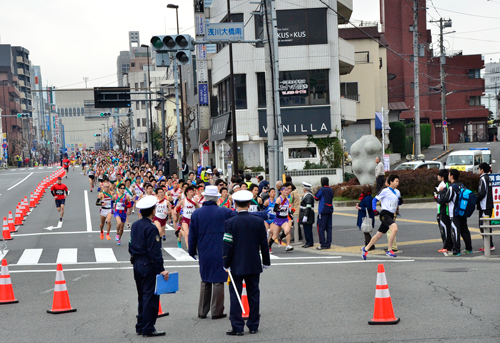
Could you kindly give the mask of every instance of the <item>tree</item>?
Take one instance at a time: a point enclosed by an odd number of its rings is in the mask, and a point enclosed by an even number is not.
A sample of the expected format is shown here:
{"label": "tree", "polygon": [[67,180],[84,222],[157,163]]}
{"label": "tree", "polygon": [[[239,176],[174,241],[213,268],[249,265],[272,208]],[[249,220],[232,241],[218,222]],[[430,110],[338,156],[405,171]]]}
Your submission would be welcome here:
{"label": "tree", "polygon": [[118,128],[113,134],[116,140],[117,146],[118,144],[119,150],[123,151],[128,145],[130,148],[130,122],[127,120],[121,122]]}
{"label": "tree", "polygon": [[[177,126],[173,123],[174,119],[172,117],[166,118],[165,129],[165,136],[166,148],[167,154],[170,149],[172,143],[176,136],[176,130]],[[155,122],[153,125],[153,151],[158,151],[162,152],[163,147],[162,142],[163,138],[162,131]]]}
{"label": "tree", "polygon": [[185,136],[186,142],[186,150],[185,155],[187,155],[191,149],[191,144],[190,137],[188,133],[192,126],[196,118],[196,108],[195,106],[191,106],[186,109],[187,114],[187,118],[185,118],[185,122],[181,122],[181,128],[182,132]]}
{"label": "tree", "polygon": [[309,147],[310,143],[316,144],[320,158],[320,164],[325,165],[329,168],[339,168],[342,163],[343,149],[341,143],[337,137],[333,137],[315,138],[312,136],[308,136],[307,141]]}

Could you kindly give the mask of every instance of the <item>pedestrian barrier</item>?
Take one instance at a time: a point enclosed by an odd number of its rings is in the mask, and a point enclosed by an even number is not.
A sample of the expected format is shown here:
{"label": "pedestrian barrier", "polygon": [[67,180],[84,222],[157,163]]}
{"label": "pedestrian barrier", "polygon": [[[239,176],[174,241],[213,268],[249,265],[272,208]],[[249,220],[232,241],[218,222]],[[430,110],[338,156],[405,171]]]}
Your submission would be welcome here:
{"label": "pedestrian barrier", "polygon": [[247,293],[245,280],[243,283],[242,294],[241,299],[243,306],[244,311],[242,311],[242,318],[247,319],[249,318],[249,312],[250,314],[248,298]]}
{"label": "pedestrian barrier", "polygon": [[10,231],[8,225],[7,217],[4,217],[3,228],[2,233],[4,241],[5,240],[12,240],[13,238],[11,236]]}
{"label": "pedestrian barrier", "polygon": [[167,312],[163,312],[161,305],[161,301],[159,301],[159,308],[157,317],[159,317],[157,318],[167,316],[170,314]]}
{"label": "pedestrian barrier", "polygon": [[379,264],[378,267],[377,277],[375,298],[374,311],[373,319],[367,323],[371,325],[391,325],[399,323],[400,319],[395,317],[392,302],[390,295],[384,268],[384,264]]}
{"label": "pedestrian barrier", "polygon": [[18,303],[18,299],[15,299],[13,288],[10,277],[7,261],[6,259],[2,259],[1,269],[0,282],[0,304],[7,304]]}
{"label": "pedestrian barrier", "polygon": [[15,232],[17,231],[15,227],[13,218],[12,213],[12,211],[9,211],[8,219],[8,223],[9,231],[11,232]]}
{"label": "pedestrian barrier", "polygon": [[47,310],[48,313],[54,314],[58,314],[72,312],[76,312],[77,310],[71,307],[69,296],[64,276],[63,269],[61,264],[57,264],[57,268],[56,275],[54,292],[52,310]]}
{"label": "pedestrian barrier", "polygon": [[500,219],[499,218],[495,218],[483,217],[484,218],[480,218],[481,224],[480,223],[480,228],[482,232],[480,233],[483,238],[484,242],[484,256],[488,258],[491,256],[491,252],[490,239],[491,236],[500,236],[500,233],[496,232],[498,233],[493,232],[493,229],[497,229],[500,228],[500,225],[493,224],[492,221],[500,221]]}

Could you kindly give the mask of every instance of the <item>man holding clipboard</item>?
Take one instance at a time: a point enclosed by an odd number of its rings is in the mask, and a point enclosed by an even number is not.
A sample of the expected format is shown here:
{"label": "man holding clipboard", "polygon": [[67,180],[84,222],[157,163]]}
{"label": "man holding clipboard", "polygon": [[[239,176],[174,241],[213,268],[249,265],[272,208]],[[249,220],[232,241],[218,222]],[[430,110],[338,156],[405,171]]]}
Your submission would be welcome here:
{"label": "man holding clipboard", "polygon": [[163,336],[166,332],[156,331],[154,326],[156,322],[159,306],[159,296],[155,295],[156,277],[157,274],[163,275],[164,279],[168,281],[169,275],[168,271],[164,271],[161,247],[161,241],[158,229],[154,224],[152,220],[155,214],[157,200],[156,196],[148,195],[139,200],[136,206],[141,212],[142,218],[133,224],[130,233],[129,251],[133,267],[139,302],[136,329],[136,333],[145,337]]}

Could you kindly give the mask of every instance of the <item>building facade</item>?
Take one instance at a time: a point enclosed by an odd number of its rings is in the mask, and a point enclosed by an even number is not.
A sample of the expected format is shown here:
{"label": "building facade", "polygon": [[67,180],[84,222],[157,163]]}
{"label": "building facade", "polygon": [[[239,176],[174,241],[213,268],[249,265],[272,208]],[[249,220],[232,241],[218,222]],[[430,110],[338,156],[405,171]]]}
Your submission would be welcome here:
{"label": "building facade", "polygon": [[[337,26],[343,22],[335,13],[320,2],[309,0],[291,0],[286,2],[276,1],[278,29],[280,98],[284,139],[284,163],[288,170],[301,170],[306,162],[319,163],[319,154],[314,144],[308,144],[306,136],[323,137],[330,135],[340,135],[343,125],[356,122],[356,100],[340,97],[340,75],[349,73],[354,68],[354,46],[340,37]],[[237,127],[238,152],[245,167],[267,167],[267,137],[265,67],[265,48],[258,44],[233,44],[235,99]],[[212,113],[208,162],[222,168],[225,162],[232,159],[230,128],[229,63],[229,47],[220,45],[215,54],[209,55]],[[245,40],[263,39],[263,16],[250,14],[255,10],[255,5],[247,2],[231,1],[232,22],[245,22]],[[214,0],[210,7],[211,23],[227,22],[227,2],[223,0]],[[352,12],[352,0],[328,0],[327,4],[348,19]]]}
{"label": "building facade", "polygon": [[498,62],[490,62],[485,64],[484,76],[485,82],[485,94],[482,98],[482,104],[492,112],[495,120],[499,118],[498,105],[499,100],[500,84],[500,61]]}
{"label": "building facade", "polygon": [[[484,62],[481,55],[464,55],[460,52],[448,52],[445,62],[446,109],[449,143],[488,140],[487,127],[488,111],[480,102],[485,89],[484,79],[481,78],[481,71],[484,67]],[[413,23],[413,5],[405,1],[393,0],[381,0],[381,18],[382,30],[391,50],[387,55],[388,65],[389,107],[394,104],[404,103],[408,107],[407,111],[402,112],[400,118],[410,123],[415,119],[414,103],[413,33],[408,29]],[[432,38],[430,31],[427,27],[425,6],[419,9],[419,22],[418,26],[420,53],[419,58],[420,122],[431,124],[431,144],[442,144],[443,121],[441,112],[440,61],[439,57],[434,57],[434,53],[431,48]]]}

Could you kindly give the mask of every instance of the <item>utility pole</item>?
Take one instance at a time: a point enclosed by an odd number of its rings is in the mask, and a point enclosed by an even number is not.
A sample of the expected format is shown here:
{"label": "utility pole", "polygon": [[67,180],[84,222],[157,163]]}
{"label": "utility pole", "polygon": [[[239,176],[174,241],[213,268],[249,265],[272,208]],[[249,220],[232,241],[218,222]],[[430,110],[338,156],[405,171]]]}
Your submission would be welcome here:
{"label": "utility pole", "polygon": [[162,96],[161,107],[161,111],[162,131],[162,149],[163,159],[166,159],[166,125],[165,104],[163,96],[164,96],[164,91],[163,86],[160,90],[161,98]]}
{"label": "utility pole", "polygon": [[177,60],[177,58],[174,58],[174,70],[175,92],[176,111],[177,123],[177,140],[178,160],[179,164],[182,157],[182,146],[180,126],[180,121],[179,100],[179,87],[178,72],[179,68]]}
{"label": "utility pole", "polygon": [[414,70],[414,112],[415,116],[414,121],[415,126],[414,129],[414,136],[415,156],[421,155],[420,128],[420,114],[419,91],[419,52],[418,29],[418,23],[419,17],[418,13],[419,9],[419,0],[414,0],[414,24],[412,28],[413,34],[413,48]]}
{"label": "utility pole", "polygon": [[[232,143],[233,157],[233,175],[237,175],[238,169],[239,169],[238,152],[237,135],[236,114],[234,80],[233,54],[232,43],[229,43],[229,52],[230,74],[230,91],[231,113],[232,131],[233,139]],[[227,14],[228,22],[232,22],[231,15],[230,4],[230,0],[227,0]]]}
{"label": "utility pole", "polygon": [[85,83],[85,88],[87,88],[87,83],[89,79],[89,77],[83,77],[83,79]]}
{"label": "utility pole", "polygon": [[271,5],[269,0],[263,0],[262,5],[264,17],[264,37],[265,43],[264,47],[265,51],[265,68],[266,102],[267,105],[266,110],[267,126],[268,148],[269,181],[271,185],[275,185],[278,179],[277,162],[278,158],[277,149],[277,142],[275,136],[276,131],[274,109],[273,77],[272,60],[272,43],[273,37],[270,31],[270,15],[267,7]]}
{"label": "utility pole", "polygon": [[[152,128],[153,124],[152,121],[148,115],[146,110],[147,133],[148,151],[148,163],[150,163],[152,159],[152,139],[153,141],[152,132]],[[149,91],[148,93],[148,91],[149,87],[145,87],[145,95],[147,96],[149,92],[149,97],[151,96]],[[147,82],[146,75],[146,73],[144,73],[144,79],[145,83]],[[150,111],[151,113],[151,109],[150,107]]]}

